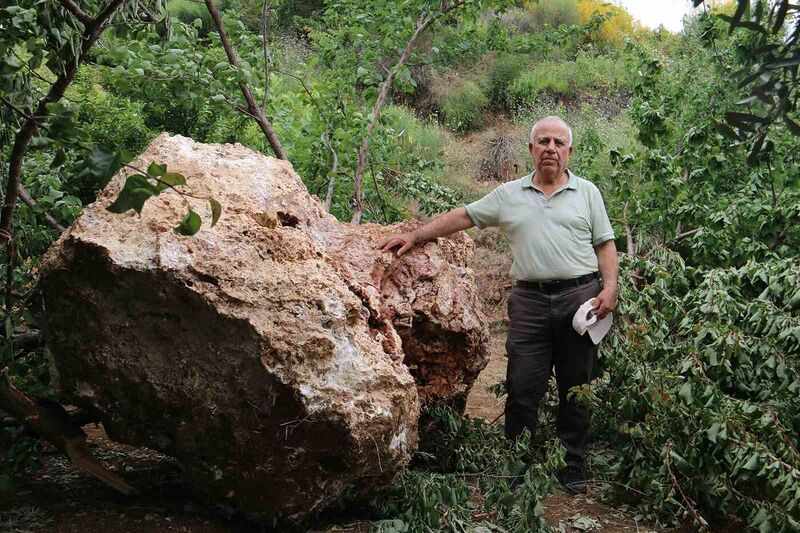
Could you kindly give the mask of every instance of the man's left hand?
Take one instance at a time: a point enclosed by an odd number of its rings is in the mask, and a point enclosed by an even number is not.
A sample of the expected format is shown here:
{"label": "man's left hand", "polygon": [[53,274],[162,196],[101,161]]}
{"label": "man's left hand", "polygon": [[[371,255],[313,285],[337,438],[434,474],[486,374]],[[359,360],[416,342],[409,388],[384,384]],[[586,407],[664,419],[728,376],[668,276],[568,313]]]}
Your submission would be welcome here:
{"label": "man's left hand", "polygon": [[603,318],[615,308],[617,303],[618,289],[615,287],[606,287],[595,297],[593,305],[598,320]]}

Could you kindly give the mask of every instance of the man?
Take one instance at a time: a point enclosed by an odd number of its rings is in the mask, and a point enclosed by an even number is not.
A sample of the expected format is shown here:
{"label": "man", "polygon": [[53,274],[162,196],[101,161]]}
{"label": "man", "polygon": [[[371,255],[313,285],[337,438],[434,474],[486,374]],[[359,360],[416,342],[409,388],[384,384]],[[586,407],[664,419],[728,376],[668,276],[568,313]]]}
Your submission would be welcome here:
{"label": "man", "polygon": [[517,280],[508,302],[510,324],[506,346],[508,358],[506,389],[505,431],[508,438],[517,438],[527,427],[534,441],[539,405],[547,389],[551,368],[555,368],[559,397],[557,432],[567,451],[567,467],[558,473],[562,484],[572,492],[586,492],[582,466],[589,426],[589,412],[568,399],[569,389],[589,382],[597,348],[587,335],[581,336],[572,328],[572,318],[580,305],[592,298],[596,316],[601,319],[615,308],[618,292],[618,262],[613,232],[599,190],[590,182],[576,176],[566,168],[572,149],[572,130],[562,119],[550,116],[537,122],[532,128],[529,146],[535,169],[533,174],[501,185],[480,200],[442,215],[413,232],[392,236],[377,246],[385,250],[400,246],[397,255],[402,255],[416,243],[474,227],[499,226],[507,236],[513,256],[512,276]]}

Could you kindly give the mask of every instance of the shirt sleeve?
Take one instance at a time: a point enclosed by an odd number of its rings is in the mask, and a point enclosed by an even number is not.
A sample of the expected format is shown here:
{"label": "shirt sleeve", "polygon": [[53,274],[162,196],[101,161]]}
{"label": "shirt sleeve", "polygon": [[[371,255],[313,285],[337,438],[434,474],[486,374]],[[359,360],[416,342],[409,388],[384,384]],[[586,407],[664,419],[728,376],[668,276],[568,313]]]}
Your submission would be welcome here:
{"label": "shirt sleeve", "polygon": [[498,224],[502,202],[502,186],[499,186],[493,190],[482,198],[465,206],[467,213],[478,228],[483,229],[489,226],[496,226]]}
{"label": "shirt sleeve", "polygon": [[607,214],[602,196],[598,188],[594,187],[592,192],[590,204],[592,235],[592,245],[596,246],[602,243],[615,238],[614,232]]}

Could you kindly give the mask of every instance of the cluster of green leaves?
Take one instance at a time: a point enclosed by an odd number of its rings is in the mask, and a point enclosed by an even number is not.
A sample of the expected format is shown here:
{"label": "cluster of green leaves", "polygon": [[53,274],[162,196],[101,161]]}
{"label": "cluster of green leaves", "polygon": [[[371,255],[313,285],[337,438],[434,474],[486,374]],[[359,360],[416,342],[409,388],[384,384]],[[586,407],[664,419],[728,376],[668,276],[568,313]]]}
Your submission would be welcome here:
{"label": "cluster of green leaves", "polygon": [[796,490],[800,472],[797,437],[800,426],[800,374],[798,370],[800,339],[800,264],[796,259],[753,262],[739,268],[713,269],[706,272],[673,268],[681,257],[665,250],[660,258],[624,262],[624,269],[634,269],[648,281],[640,292],[631,279],[623,280],[620,312],[624,319],[604,350],[605,377],[577,394],[597,405],[595,422],[600,434],[611,443],[616,456],[609,473],[619,482],[642,492],[642,508],[657,518],[673,523],[684,518],[699,527],[727,520],[726,515],[737,515],[747,520],[749,526],[764,531],[797,529],[800,524],[800,493]]}
{"label": "cluster of green leaves", "polygon": [[456,86],[450,86],[441,97],[439,103],[442,121],[451,130],[457,132],[466,132],[476,129],[484,122],[484,111],[488,103],[488,99],[480,85],[473,80],[463,80]]}
{"label": "cluster of green leaves", "polygon": [[[749,143],[748,163],[754,164],[763,150],[769,151],[772,141],[768,136],[771,125],[779,121],[795,135],[800,135],[800,125],[796,105],[798,94],[797,73],[800,62],[798,47],[800,40],[800,26],[790,22],[800,11],[800,7],[785,0],[774,1],[760,0],[738,0],[734,14],[717,13],[713,16],[726,24],[728,34],[738,33],[736,41],[740,65],[734,76],[739,81],[739,88],[747,88],[749,95],[737,102],[746,111],[728,111],[725,116],[725,121],[730,127],[720,124],[719,129],[733,141]],[[713,42],[721,33],[720,25],[706,16],[704,37]],[[696,6],[703,0],[694,0]]]}
{"label": "cluster of green leaves", "polygon": [[[387,494],[380,494],[372,501],[372,511],[378,519],[373,523],[373,530],[384,532],[424,532],[457,531],[532,532],[549,530],[543,516],[542,498],[552,492],[555,486],[554,471],[564,466],[564,449],[554,440],[549,441],[545,453],[546,461],[528,468],[525,464],[530,462],[528,433],[516,441],[507,441],[501,429],[482,420],[465,418],[448,407],[431,407],[423,415],[420,449],[414,468],[405,473]],[[509,488],[509,481],[522,475],[520,486],[513,493]]]}
{"label": "cluster of green leaves", "polygon": [[579,93],[594,94],[616,91],[630,85],[631,69],[625,65],[625,58],[608,55],[594,56],[581,53],[572,61],[557,63],[552,62],[542,63],[516,77],[508,88],[509,99],[514,105],[521,107],[536,99],[539,92],[546,92],[563,98],[574,99]]}

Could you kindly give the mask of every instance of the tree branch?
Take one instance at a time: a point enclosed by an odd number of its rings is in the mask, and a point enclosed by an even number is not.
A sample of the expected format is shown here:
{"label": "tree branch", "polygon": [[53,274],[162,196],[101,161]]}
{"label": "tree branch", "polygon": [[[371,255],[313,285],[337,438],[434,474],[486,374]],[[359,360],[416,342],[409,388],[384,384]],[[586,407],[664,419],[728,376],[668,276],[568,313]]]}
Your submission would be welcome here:
{"label": "tree branch", "polygon": [[270,63],[268,43],[267,39],[269,32],[269,23],[270,11],[272,3],[265,0],[262,6],[262,47],[264,59],[264,73],[265,77],[263,98],[262,103],[262,111],[266,116],[267,109],[269,86],[269,73]]}
{"label": "tree branch", "polygon": [[[419,38],[435,18],[427,12],[423,12],[419,17],[415,31],[407,43],[400,57],[394,66],[389,72],[383,83],[377,100],[370,115],[370,119],[365,133],[362,137],[358,155],[358,162],[355,177],[355,183],[354,194],[355,206],[351,224],[359,225],[363,211],[362,188],[363,177],[366,167],[366,162],[369,143],[369,137],[378,121],[382,108],[391,88],[395,74],[405,63],[409,57]],[[446,12],[443,5],[442,12]]]}
{"label": "tree branch", "polygon": [[632,231],[630,224],[626,223],[625,225],[627,252],[631,257],[636,257],[637,254]]}
{"label": "tree branch", "polygon": [[36,402],[9,383],[4,370],[0,380],[0,407],[42,438],[50,442],[69,457],[70,461],[77,467],[123,494],[130,494],[135,490],[120,477],[107,469],[91,455],[86,445],[86,435],[81,428],[73,424],[64,409],[54,410],[40,402]]}
{"label": "tree branch", "polygon": [[[38,205],[22,184],[20,184],[18,188],[19,198],[27,205],[34,210]],[[53,216],[46,212],[41,212],[47,226],[60,233],[64,232],[66,228],[61,225]]]}
{"label": "tree branch", "polygon": [[324,145],[331,151],[332,157],[332,164],[331,173],[327,188],[325,200],[325,208],[326,212],[330,212],[335,185],[336,177],[338,170],[338,166],[339,162],[337,153],[332,146],[330,142],[330,127],[322,134],[321,139]]}
{"label": "tree branch", "polygon": [[58,0],[61,6],[75,16],[79,20],[87,27],[91,25],[95,22],[95,19],[82,10],[73,0]]}
{"label": "tree branch", "polygon": [[697,233],[701,231],[704,228],[696,228],[691,230],[690,230],[677,234],[674,239],[675,241],[688,237]]}
{"label": "tree branch", "polygon": [[[288,160],[288,159],[276,134],[271,124],[257,104],[250,88],[248,84],[243,82],[240,86],[243,95],[247,103],[249,113],[254,119],[259,126],[278,159]],[[235,67],[239,67],[239,62],[230,40],[226,32],[220,13],[213,0],[205,0],[205,4],[213,20],[224,48],[230,64]]]}

